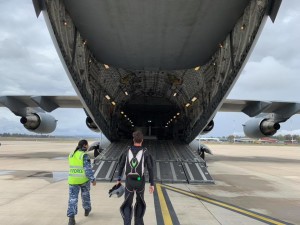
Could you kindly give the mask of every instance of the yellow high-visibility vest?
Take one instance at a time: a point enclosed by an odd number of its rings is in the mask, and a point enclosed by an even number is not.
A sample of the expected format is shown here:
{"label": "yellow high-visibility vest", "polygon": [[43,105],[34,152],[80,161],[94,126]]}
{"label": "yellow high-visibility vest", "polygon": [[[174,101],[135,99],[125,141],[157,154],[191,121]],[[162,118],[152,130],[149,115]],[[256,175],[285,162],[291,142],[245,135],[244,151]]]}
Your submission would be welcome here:
{"label": "yellow high-visibility vest", "polygon": [[83,158],[85,154],[85,152],[78,150],[73,154],[72,152],[69,156],[69,165],[70,167],[69,172],[68,183],[72,185],[81,184],[85,183],[90,180],[86,177],[85,171],[83,165]]}

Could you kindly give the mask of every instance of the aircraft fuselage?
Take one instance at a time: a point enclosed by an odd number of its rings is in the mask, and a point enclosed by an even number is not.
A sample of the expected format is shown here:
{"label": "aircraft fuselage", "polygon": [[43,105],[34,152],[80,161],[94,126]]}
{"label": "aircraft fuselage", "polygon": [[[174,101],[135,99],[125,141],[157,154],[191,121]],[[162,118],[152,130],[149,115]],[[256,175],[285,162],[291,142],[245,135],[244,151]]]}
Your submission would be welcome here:
{"label": "aircraft fuselage", "polygon": [[271,13],[272,1],[262,0],[258,1],[242,0],[220,1],[200,0],[178,1],[147,1],[129,0],[119,1],[107,0],[103,1],[57,0],[45,0],[43,4],[36,4],[36,11],[43,10],[48,27],[68,75],[87,112],[109,140],[113,141],[123,138],[131,138],[130,133],[137,128],[143,129],[145,135],[154,135],[161,139],[180,139],[188,143],[192,141],[207,125],[213,118],[216,112],[236,81],[243,66],[253,46],[267,15]]}

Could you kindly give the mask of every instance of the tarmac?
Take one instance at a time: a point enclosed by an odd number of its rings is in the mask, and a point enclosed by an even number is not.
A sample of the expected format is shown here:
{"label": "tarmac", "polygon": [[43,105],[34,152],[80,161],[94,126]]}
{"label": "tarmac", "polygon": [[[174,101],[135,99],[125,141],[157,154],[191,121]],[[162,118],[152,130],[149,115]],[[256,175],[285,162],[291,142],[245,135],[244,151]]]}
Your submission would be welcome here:
{"label": "tarmac", "polygon": [[[144,219],[146,225],[221,225],[241,224],[245,225],[274,224],[300,224],[300,146],[242,145],[208,144],[214,155],[207,155],[207,163],[209,172],[215,180],[215,184],[198,185],[184,184],[157,184],[155,194],[151,196],[148,192],[148,183],[145,195],[147,209]],[[58,225],[69,224],[66,215],[68,196],[68,185],[66,180],[68,168],[67,156],[75,147],[78,141],[62,141],[58,142],[50,141],[8,141],[0,140],[1,144],[0,149],[0,224],[21,225]],[[79,199],[78,212],[76,222],[80,225],[103,224],[123,224],[119,208],[124,198],[109,198],[108,191],[115,183],[99,182],[91,189],[92,211],[88,217],[84,217],[84,212]]]}

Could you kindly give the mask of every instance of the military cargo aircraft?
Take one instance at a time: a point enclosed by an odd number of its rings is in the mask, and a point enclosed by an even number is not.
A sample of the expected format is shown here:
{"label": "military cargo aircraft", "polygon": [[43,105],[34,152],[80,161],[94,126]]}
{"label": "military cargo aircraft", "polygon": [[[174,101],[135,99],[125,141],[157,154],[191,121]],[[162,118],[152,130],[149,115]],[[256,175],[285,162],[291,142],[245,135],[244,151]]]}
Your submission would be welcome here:
{"label": "military cargo aircraft", "polygon": [[242,112],[253,118],[244,124],[245,135],[254,138],[265,137],[275,135],[281,124],[300,111],[300,103],[251,100],[230,100],[226,98],[237,80],[253,48],[268,17],[274,21],[281,4],[281,0],[235,0],[221,1],[199,0],[176,1],[106,0],[101,1],[87,0],[32,0],[37,16],[42,12],[55,47],[68,76],[78,96],[0,96],[0,105],[8,108],[16,115],[21,117],[20,121],[28,131],[39,133],[50,133],[55,130],[57,121],[50,113],[57,108],[83,108],[87,114],[86,125],[95,132],[101,131],[113,143],[123,140],[130,140],[132,131],[140,128],[147,137],[154,137],[158,140],[165,140],[182,143],[171,157],[185,158],[181,154],[182,145],[188,144],[199,135],[211,131],[215,125],[213,119],[218,111],[235,112]]}
{"label": "military cargo aircraft", "polygon": [[226,97],[236,81],[268,17],[274,21],[281,2],[276,0],[259,0],[255,1],[245,0],[234,0],[223,2],[214,2],[207,0],[171,1],[106,1],[34,0],[33,2],[37,15],[43,12],[49,31],[62,62],[78,96],[0,96],[0,104],[7,107],[15,114],[21,117],[21,122],[28,130],[39,133],[50,133],[56,128],[56,120],[48,113],[59,107],[75,108],[83,107],[87,115],[86,125],[94,131],[101,130],[111,142],[130,137],[132,130],[139,128],[149,135],[155,135],[162,139],[179,139],[186,143],[190,142],[200,133],[210,132],[214,125],[213,118],[218,111],[243,112],[253,118],[245,124],[244,129],[247,136],[252,137],[272,136],[280,127],[279,123],[284,122],[300,110],[298,103],[290,103],[238,100],[226,100]]}

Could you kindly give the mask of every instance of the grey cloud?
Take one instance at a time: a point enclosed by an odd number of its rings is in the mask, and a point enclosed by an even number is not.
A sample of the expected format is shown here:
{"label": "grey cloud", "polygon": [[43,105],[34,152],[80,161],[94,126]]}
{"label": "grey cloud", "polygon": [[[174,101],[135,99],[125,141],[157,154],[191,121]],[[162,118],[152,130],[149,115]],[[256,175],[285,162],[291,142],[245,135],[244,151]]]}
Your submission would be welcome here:
{"label": "grey cloud", "polygon": [[58,121],[57,125],[57,129],[53,133],[53,135],[64,135],[75,136],[79,135],[94,136],[98,136],[100,135],[92,131],[87,127],[85,123],[86,115],[83,109],[58,109],[51,113]]}
{"label": "grey cloud", "polygon": [[[229,113],[221,112],[216,115],[214,119],[215,123],[215,126],[213,130],[209,133],[202,136],[209,137],[219,137],[231,135],[240,136],[244,136],[243,128],[243,124],[249,120],[252,119],[246,115],[242,113]],[[283,135],[287,134],[300,135],[300,131],[299,127],[300,121],[300,116],[298,115],[294,115],[285,123],[281,123],[281,127],[279,131],[278,131],[276,135],[282,134]]]}
{"label": "grey cloud", "polygon": [[20,122],[19,123],[20,118],[15,116],[9,110],[5,108],[0,108],[0,133],[6,133],[4,132],[15,133],[24,133],[29,134],[29,132],[22,126]]}
{"label": "grey cloud", "polygon": [[7,38],[1,41],[0,42],[0,57],[1,61],[9,61],[11,60],[18,61],[18,60],[26,58],[29,54],[29,53],[28,49],[24,47],[25,46],[18,42],[17,38]]}
{"label": "grey cloud", "polygon": [[[80,135],[89,136],[98,136],[100,135],[90,130],[85,124],[85,120],[86,116],[83,109],[56,109],[51,115],[55,117],[58,121],[56,130],[50,135],[59,135],[76,136]],[[19,133],[32,134],[31,132],[27,131],[19,121],[21,118],[17,117],[6,108],[0,108],[0,133],[8,132],[13,133]]]}
{"label": "grey cloud", "polygon": [[[281,7],[279,11],[276,19],[273,25],[270,19],[268,19],[255,48],[250,60],[258,61],[267,56],[271,55],[278,60],[283,62],[288,65],[296,58],[300,58],[300,53],[298,49],[300,48],[300,30],[298,29],[299,25],[300,17],[300,5],[299,1],[295,0],[290,0],[288,1],[282,1]],[[298,69],[300,66],[298,63]]]}
{"label": "grey cloud", "polygon": [[[37,94],[50,95],[67,94],[75,94],[73,89],[61,64],[54,47],[42,16],[37,20],[32,3],[33,2],[29,1],[8,1],[0,3],[2,12],[0,18],[1,27],[0,28],[0,54],[0,78],[1,84],[6,88],[0,90],[0,95],[11,94],[24,94],[25,91],[28,95]],[[16,10],[16,5],[18,6]]]}
{"label": "grey cloud", "polygon": [[277,101],[281,100],[290,101],[300,101],[300,96],[296,95],[299,93],[299,81],[300,83],[299,71],[296,69],[285,65],[276,60],[272,57],[267,57],[258,62],[248,62],[248,63],[229,96],[229,98],[238,98],[253,99],[270,100]]}

